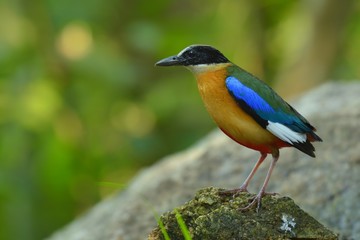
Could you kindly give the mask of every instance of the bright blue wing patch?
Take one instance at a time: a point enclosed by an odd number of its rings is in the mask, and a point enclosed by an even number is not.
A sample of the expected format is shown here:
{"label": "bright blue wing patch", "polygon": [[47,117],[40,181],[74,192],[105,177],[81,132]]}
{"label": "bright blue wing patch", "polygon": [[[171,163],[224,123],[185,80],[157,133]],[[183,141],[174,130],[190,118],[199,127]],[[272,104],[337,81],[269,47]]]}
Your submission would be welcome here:
{"label": "bright blue wing patch", "polygon": [[246,102],[246,104],[250,106],[253,110],[257,112],[257,111],[265,113],[274,113],[275,111],[268,103],[253,90],[252,89],[247,87],[240,82],[237,78],[231,76],[226,79],[226,86],[227,88],[236,99],[240,99]]}
{"label": "bright blue wing patch", "polygon": [[275,109],[265,100],[257,93],[252,89],[248,87],[242,83],[236,78],[232,76],[226,77],[226,86],[229,92],[234,98],[239,105],[249,114],[264,127],[266,127],[268,121],[280,123],[288,127],[294,131],[304,133],[312,130],[298,117],[297,117],[295,112],[291,115],[284,112],[279,108]]}

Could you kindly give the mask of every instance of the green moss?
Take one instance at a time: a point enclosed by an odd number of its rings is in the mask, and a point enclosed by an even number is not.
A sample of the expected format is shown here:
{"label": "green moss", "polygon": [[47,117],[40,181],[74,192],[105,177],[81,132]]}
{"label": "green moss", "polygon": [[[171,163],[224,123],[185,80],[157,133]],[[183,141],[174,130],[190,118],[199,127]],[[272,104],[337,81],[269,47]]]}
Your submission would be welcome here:
{"label": "green moss", "polygon": [[[242,193],[235,196],[224,196],[219,194],[220,189],[210,187],[198,191],[194,198],[182,206],[178,207],[177,210],[181,215],[185,222],[193,239],[298,239],[338,239],[336,235],[326,228],[296,205],[293,200],[288,197],[270,196],[264,196],[262,203],[262,207],[258,213],[255,208],[240,212],[239,208],[246,206],[253,195],[246,193]],[[184,239],[175,217],[174,211],[163,214],[161,219],[169,235],[172,240]],[[158,227],[151,234],[149,239],[164,239]]]}

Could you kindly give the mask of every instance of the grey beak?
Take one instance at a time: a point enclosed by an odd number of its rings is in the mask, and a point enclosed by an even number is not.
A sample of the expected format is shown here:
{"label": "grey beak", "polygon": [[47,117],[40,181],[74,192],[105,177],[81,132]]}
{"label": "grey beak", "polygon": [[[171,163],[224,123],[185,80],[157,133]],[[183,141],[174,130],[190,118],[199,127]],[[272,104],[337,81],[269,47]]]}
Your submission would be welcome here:
{"label": "grey beak", "polygon": [[169,66],[182,65],[182,63],[181,59],[177,56],[170,56],[170,57],[163,59],[155,63],[155,66]]}

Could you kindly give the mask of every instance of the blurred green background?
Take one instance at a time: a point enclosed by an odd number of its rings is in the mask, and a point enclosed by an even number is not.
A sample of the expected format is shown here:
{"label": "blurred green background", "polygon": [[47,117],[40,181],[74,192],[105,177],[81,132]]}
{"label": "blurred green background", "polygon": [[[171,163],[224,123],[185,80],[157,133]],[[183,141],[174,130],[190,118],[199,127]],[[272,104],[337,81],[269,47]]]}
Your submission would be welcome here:
{"label": "blurred green background", "polygon": [[153,63],[160,59],[177,53],[189,44],[200,43],[214,45],[233,61],[271,84],[280,94],[289,99],[329,79],[359,79],[360,73],[360,2],[355,0],[341,1],[288,1],[264,0],[150,1],[95,0],[81,1],[59,0],[1,0],[0,5],[0,239],[42,239],[84,212],[96,203],[110,194],[125,188],[131,178],[140,169],[150,165],[164,155],[186,148],[215,127],[203,107],[192,75],[183,68],[155,68]]}

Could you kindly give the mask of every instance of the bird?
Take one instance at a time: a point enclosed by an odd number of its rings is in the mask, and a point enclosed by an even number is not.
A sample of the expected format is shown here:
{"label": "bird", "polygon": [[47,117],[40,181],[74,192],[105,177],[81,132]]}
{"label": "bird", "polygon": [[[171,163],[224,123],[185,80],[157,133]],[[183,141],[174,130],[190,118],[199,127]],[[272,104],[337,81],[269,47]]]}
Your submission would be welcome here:
{"label": "bird", "polygon": [[225,194],[237,194],[243,192],[248,192],[247,188],[254,175],[267,156],[271,153],[272,159],[263,184],[257,195],[251,199],[249,204],[240,210],[245,210],[257,204],[256,210],[259,211],[262,197],[267,194],[265,191],[274,168],[280,156],[280,149],[286,147],[293,147],[310,156],[315,158],[315,149],[311,142],[323,141],[315,132],[317,130],[303,116],[284,100],[267,84],[255,76],[233,63],[218,50],[210,45],[196,45],[188,46],[176,55],[168,57],[156,62],[155,66],[183,66],[189,69],[195,76],[200,94],[207,110],[222,132],[239,144],[260,152],[260,156],[247,178],[239,188],[224,191]]}

